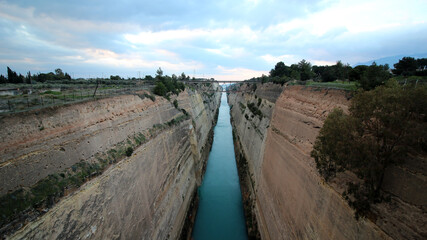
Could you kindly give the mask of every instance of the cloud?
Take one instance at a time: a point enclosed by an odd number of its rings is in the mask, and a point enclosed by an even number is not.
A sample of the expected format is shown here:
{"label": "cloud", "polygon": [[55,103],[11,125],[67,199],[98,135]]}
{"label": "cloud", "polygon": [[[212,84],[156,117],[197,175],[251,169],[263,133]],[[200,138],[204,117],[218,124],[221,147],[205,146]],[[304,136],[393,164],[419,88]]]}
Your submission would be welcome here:
{"label": "cloud", "polygon": [[403,4],[397,0],[362,0],[356,1],[334,0],[302,0],[298,1],[260,0],[235,0],[232,4],[227,0],[209,1],[162,0],[156,1],[122,1],[104,0],[102,5],[97,1],[69,1],[31,0],[11,1],[1,0],[0,8],[0,73],[4,73],[7,65],[24,73],[29,70],[51,71],[58,67],[65,67],[75,72],[97,74],[109,71],[116,71],[134,76],[136,71],[153,72],[159,67],[163,68],[166,74],[197,71],[201,75],[235,78],[258,76],[272,68],[279,60],[289,65],[305,59],[314,64],[333,64],[338,60],[352,64],[388,56],[427,52],[427,18],[425,14],[427,6],[418,0],[409,0]]}
{"label": "cloud", "polygon": [[275,65],[277,63],[281,61],[288,65],[295,63],[302,59],[298,59],[293,55],[289,55],[273,56],[269,54],[267,54],[260,57],[269,64],[271,65]]}
{"label": "cloud", "polygon": [[253,77],[261,77],[262,75],[263,74],[268,75],[268,71],[256,71],[251,69],[243,68],[227,68],[219,65],[216,69],[217,69],[217,73],[211,76],[217,80],[241,80],[241,81],[249,79]]}
{"label": "cloud", "polygon": [[[169,71],[176,71],[178,72],[183,70],[198,69],[202,68],[204,66],[202,64],[194,61],[177,61],[173,62],[167,61],[154,61],[143,59],[142,55],[136,54],[118,54],[109,50],[101,49],[85,49],[83,52],[84,58],[77,58],[87,63],[98,65],[110,66],[117,67],[123,67],[132,69],[145,68],[151,68],[156,69],[160,67]],[[164,54],[177,56],[170,52],[162,50],[156,50]]]}

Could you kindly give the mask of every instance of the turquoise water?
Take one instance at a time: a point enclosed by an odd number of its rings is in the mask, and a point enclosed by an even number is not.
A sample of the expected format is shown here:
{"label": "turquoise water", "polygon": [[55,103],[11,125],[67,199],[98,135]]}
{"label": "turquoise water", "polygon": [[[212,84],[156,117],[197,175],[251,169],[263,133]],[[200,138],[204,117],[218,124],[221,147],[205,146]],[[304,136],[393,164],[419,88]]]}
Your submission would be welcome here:
{"label": "turquoise water", "polygon": [[232,135],[232,128],[230,122],[229,108],[225,93],[223,93],[221,99],[221,105],[219,111],[218,121],[214,131],[214,140],[208,161],[205,175],[202,184],[199,188],[198,192],[200,200],[193,232],[193,238],[196,240],[207,240],[212,239],[219,240],[234,239],[232,240],[247,239],[246,229],[242,201],[238,175],[235,159]]}

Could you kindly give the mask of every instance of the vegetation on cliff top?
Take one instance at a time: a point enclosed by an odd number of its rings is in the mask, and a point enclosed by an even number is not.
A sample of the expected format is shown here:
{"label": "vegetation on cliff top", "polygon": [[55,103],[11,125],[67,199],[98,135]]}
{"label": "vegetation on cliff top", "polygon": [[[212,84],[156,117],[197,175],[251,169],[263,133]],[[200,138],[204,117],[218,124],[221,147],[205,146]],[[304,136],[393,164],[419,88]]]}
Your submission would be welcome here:
{"label": "vegetation on cliff top", "polygon": [[425,155],[427,151],[427,144],[426,140],[427,132],[426,118],[427,114],[427,86],[402,86],[391,80],[386,85],[378,87],[370,91],[359,91],[352,100],[348,115],[340,109],[335,109],[327,118],[315,142],[311,155],[315,160],[319,173],[328,181],[334,178],[338,172],[347,170],[356,174],[361,182],[349,182],[346,190],[343,194],[355,211],[356,217],[369,215],[371,204],[380,202],[385,199],[381,189],[383,183],[385,170],[392,164],[400,165],[408,153]]}
{"label": "vegetation on cliff top", "polygon": [[185,90],[185,85],[181,82],[177,81],[180,80],[186,80],[187,78],[183,72],[179,78],[175,75],[172,75],[172,77],[166,76],[163,75],[163,71],[160,67],[157,71],[156,80],[156,85],[153,90],[153,93],[160,96],[167,97],[168,99],[168,93],[179,94],[179,92]]}
{"label": "vegetation on cliff top", "polygon": [[[313,66],[308,62],[303,60],[298,63],[287,66],[282,62],[278,62],[270,72],[268,76],[264,75],[258,78],[252,78],[251,80],[259,81],[263,83],[270,82],[283,85],[284,83],[306,85],[337,88],[348,90],[355,90],[359,88],[366,90],[372,90],[377,86],[384,85],[386,81],[394,76],[391,73],[395,74],[396,79],[404,82],[408,80],[408,76],[417,76],[416,80],[427,81],[427,58],[416,59],[409,57],[403,57],[398,63],[394,64],[394,69],[390,70],[389,65],[379,65],[374,62],[369,66],[363,65],[359,65],[354,68],[339,61],[335,65],[327,66]],[[404,79],[398,78],[400,76],[406,77]]]}

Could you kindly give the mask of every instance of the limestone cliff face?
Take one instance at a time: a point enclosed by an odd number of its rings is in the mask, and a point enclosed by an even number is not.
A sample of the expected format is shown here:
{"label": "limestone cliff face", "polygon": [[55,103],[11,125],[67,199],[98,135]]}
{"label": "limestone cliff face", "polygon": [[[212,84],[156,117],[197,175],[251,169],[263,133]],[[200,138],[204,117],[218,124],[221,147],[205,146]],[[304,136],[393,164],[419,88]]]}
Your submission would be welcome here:
{"label": "limestone cliff face", "polygon": [[157,98],[154,103],[149,98],[142,99],[136,95],[127,95],[72,105],[13,115],[0,120],[5,129],[1,133],[0,154],[1,158],[0,173],[0,195],[18,188],[30,186],[48,175],[69,167],[80,161],[93,157],[96,153],[106,151],[132,134],[151,128],[155,124],[162,124],[169,121],[181,113],[163,98]]}
{"label": "limestone cliff face", "polygon": [[[252,208],[258,224],[258,228],[262,239],[422,239],[427,236],[423,225],[426,221],[425,206],[425,196],[423,202],[419,202],[424,193],[406,195],[402,189],[406,189],[412,193],[422,186],[426,187],[425,175],[411,171],[391,169],[387,174],[396,176],[397,172],[408,177],[392,187],[386,184],[383,188],[394,189],[391,203],[384,203],[374,206],[375,218],[355,220],[353,211],[341,196],[343,185],[339,177],[333,183],[325,183],[318,174],[314,161],[310,156],[310,151],[320,128],[329,113],[337,106],[347,111],[350,96],[343,91],[312,88],[301,86],[288,86],[282,89],[280,85],[258,85],[257,89],[249,93],[234,93],[229,95],[229,100],[233,107],[231,112],[238,150],[241,156],[238,160],[247,159],[247,173],[250,177],[249,186],[252,202]],[[256,117],[252,118],[250,109],[238,106],[257,102],[261,96],[260,109],[264,116],[261,120]],[[262,98],[262,92],[270,92],[273,88],[281,94],[268,94],[269,98]],[[387,182],[397,178],[388,177]],[[343,174],[342,179],[350,176]],[[411,198],[410,202],[403,200]],[[242,85],[242,89],[249,88]]]}
{"label": "limestone cliff face", "polygon": [[[61,200],[45,214],[28,224],[9,238],[14,239],[176,239],[179,235],[194,193],[199,182],[210,146],[210,131],[213,127],[220,100],[220,93],[205,95],[199,90],[187,90],[172,98],[178,100],[178,109],[170,102],[158,96],[155,101],[135,95],[127,95],[72,105],[65,107],[32,112],[0,119],[2,126],[8,126],[8,130],[1,133],[4,140],[0,143],[1,164],[0,169],[2,194],[22,186],[29,187],[37,181],[81,161],[92,161],[97,154],[106,152],[117,144],[139,133],[160,125],[165,125],[164,129],[147,142],[134,149],[132,155],[112,165],[100,175],[90,180],[75,191]],[[189,113],[189,118],[176,124],[171,125],[165,124],[178,117],[184,116],[183,112]],[[215,89],[219,86],[215,84],[209,87],[209,91]]]}

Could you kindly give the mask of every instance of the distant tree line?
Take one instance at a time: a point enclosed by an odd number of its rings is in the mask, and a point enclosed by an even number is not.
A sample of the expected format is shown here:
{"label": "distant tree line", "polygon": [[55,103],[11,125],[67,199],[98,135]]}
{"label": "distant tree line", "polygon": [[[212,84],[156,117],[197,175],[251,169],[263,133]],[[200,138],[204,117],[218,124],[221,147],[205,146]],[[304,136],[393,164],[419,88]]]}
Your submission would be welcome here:
{"label": "distant tree line", "polygon": [[[7,76],[0,75],[0,84],[10,83],[15,84],[29,84],[38,82],[41,83],[59,83],[70,84],[74,83],[79,84],[99,82],[102,84],[112,84],[115,82],[119,82],[125,84],[127,80],[135,80],[158,81],[163,84],[166,89],[166,92],[175,92],[184,86],[177,82],[177,80],[190,80],[190,77],[183,72],[179,77],[172,73],[172,76],[163,75],[163,71],[159,68],[155,77],[150,76],[152,75],[147,75],[143,78],[136,79],[135,77],[126,79],[117,75],[112,75],[108,78],[101,78],[89,79],[89,80],[81,78],[77,79],[72,79],[68,73],[62,71],[62,69],[58,68],[53,72],[32,74],[29,71],[26,76],[21,75],[23,74],[18,74],[9,67],[7,67]],[[161,84],[158,88],[159,95],[164,91]]]}
{"label": "distant tree line", "polygon": [[414,75],[417,76],[427,76],[427,58],[421,58],[417,59],[410,57],[403,57],[398,63],[394,64],[394,68],[392,72],[397,75],[410,76]]}
{"label": "distant tree line", "polygon": [[390,70],[389,64],[379,65],[374,62],[369,66],[365,65],[359,65],[353,68],[348,64],[344,64],[339,60],[335,65],[327,66],[312,66],[310,62],[303,60],[298,63],[287,66],[282,62],[278,62],[270,72],[268,76],[263,75],[263,77],[251,79],[254,80],[258,80],[264,83],[267,82],[272,82],[282,84],[291,80],[298,80],[302,81],[311,80],[322,82],[331,82],[337,80],[341,80],[353,82],[357,82],[362,89],[369,90],[373,89],[377,86],[382,85],[390,78],[394,75],[403,76],[427,76],[427,58],[416,59],[411,57],[403,57],[398,63],[394,64],[394,69]]}
{"label": "distant tree line", "polygon": [[21,75],[23,74],[18,74],[9,67],[7,67],[7,79],[4,75],[0,75],[0,84],[3,83],[24,84],[30,84],[33,82],[39,82],[43,83],[47,81],[67,80],[71,80],[71,76],[67,73],[65,73],[59,68],[55,69],[55,73],[51,72],[47,73],[40,73],[31,75],[31,72],[29,71],[26,76]]}

